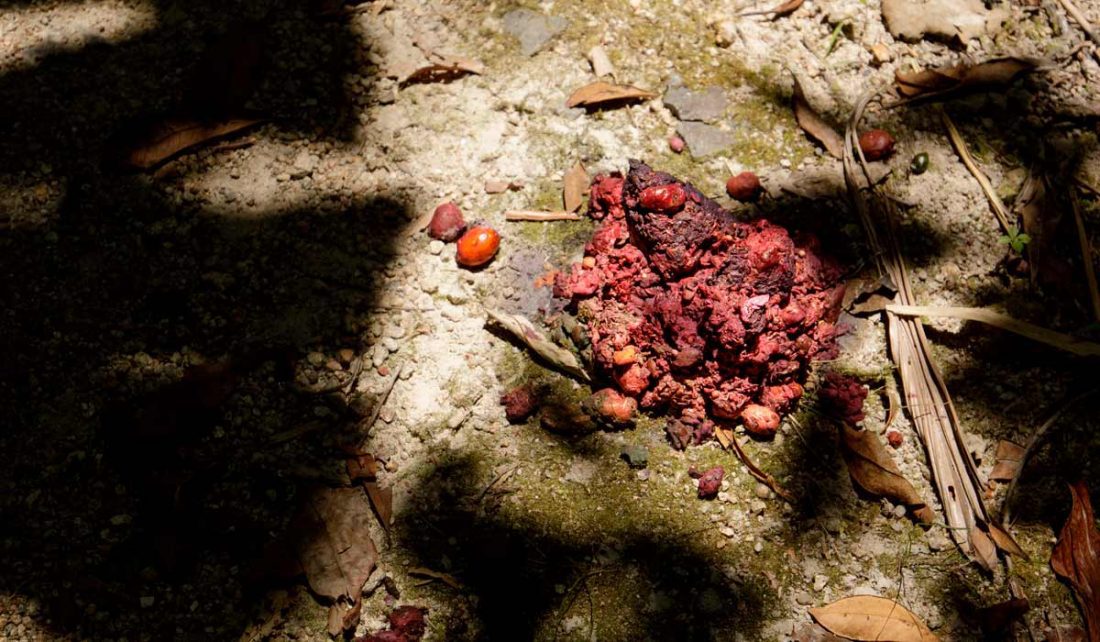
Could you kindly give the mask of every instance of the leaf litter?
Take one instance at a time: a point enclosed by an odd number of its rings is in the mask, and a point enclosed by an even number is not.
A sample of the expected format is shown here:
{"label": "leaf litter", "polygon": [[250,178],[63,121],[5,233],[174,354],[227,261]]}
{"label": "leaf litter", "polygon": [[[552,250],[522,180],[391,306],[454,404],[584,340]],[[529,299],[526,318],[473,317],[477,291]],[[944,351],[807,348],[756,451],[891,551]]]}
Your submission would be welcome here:
{"label": "leaf litter", "polygon": [[913,613],[894,600],[870,595],[843,598],[826,606],[810,609],[811,616],[820,624],[834,634],[853,640],[866,641],[919,642],[936,642],[939,638]]}
{"label": "leaf litter", "polygon": [[1097,528],[1088,489],[1082,480],[1070,486],[1072,501],[1071,509],[1051,556],[1051,566],[1055,573],[1069,584],[1084,616],[1089,642],[1100,642],[1100,532]]}
{"label": "leaf litter", "polygon": [[566,106],[570,108],[579,107],[591,108],[604,107],[611,107],[629,103],[647,100],[657,97],[656,93],[633,86],[609,83],[604,81],[597,81],[579,88],[571,93],[566,102]]}

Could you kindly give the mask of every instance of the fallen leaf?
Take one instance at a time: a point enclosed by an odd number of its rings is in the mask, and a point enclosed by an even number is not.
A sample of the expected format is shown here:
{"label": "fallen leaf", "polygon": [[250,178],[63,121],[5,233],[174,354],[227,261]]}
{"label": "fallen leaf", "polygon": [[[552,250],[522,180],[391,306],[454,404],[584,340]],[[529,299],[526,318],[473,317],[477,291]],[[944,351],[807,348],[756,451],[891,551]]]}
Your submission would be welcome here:
{"label": "fallen leaf", "polygon": [[1051,565],[1054,572],[1069,583],[1083,613],[1090,642],[1100,642],[1100,532],[1096,527],[1088,489],[1082,480],[1070,487],[1072,498],[1071,510],[1051,555]]}
{"label": "fallen leaf", "polygon": [[477,61],[462,59],[451,59],[443,62],[435,63],[416,69],[400,82],[401,86],[407,86],[412,84],[441,82],[446,83],[451,82],[467,75],[481,75],[484,71],[484,65]]}
{"label": "fallen leaf", "polygon": [[346,463],[347,472],[351,481],[355,482],[363,480],[370,481],[375,480],[378,472],[378,465],[376,459],[369,453],[357,453],[347,458]]}
{"label": "fallen leaf", "polygon": [[903,96],[909,98],[925,95],[938,95],[948,92],[970,88],[987,87],[1007,84],[1020,74],[1036,67],[1034,62],[1016,58],[1002,58],[986,61],[975,65],[963,64],[935,69],[928,69],[908,72],[899,70],[894,73],[899,93]]}
{"label": "fallen leaf", "polygon": [[998,549],[1006,553],[1014,555],[1027,561],[1029,558],[1019,545],[1005,529],[993,523],[987,524],[989,536]]}
{"label": "fallen leaf", "polygon": [[585,107],[610,106],[621,103],[647,100],[657,97],[655,93],[629,85],[619,85],[597,80],[574,91],[567,99],[566,106],[570,108],[581,106]]}
{"label": "fallen leaf", "polygon": [[1018,475],[1024,453],[1026,452],[1024,447],[1006,440],[1001,440],[998,444],[995,456],[995,464],[989,476],[990,480],[1005,482],[1010,481]]}
{"label": "fallen leaf", "polygon": [[876,596],[855,596],[844,598],[824,607],[810,609],[811,616],[819,623],[834,634],[854,640],[866,641],[915,642],[932,642],[939,640],[920,619],[896,601]]}
{"label": "fallen leaf", "polygon": [[795,77],[792,98],[792,107],[796,120],[801,128],[811,137],[822,145],[828,153],[836,158],[842,158],[844,153],[844,144],[842,139],[835,129],[823,120],[820,116],[807,102],[800,84]]}
{"label": "fallen leaf", "polygon": [[1005,9],[987,9],[982,0],[883,0],[881,10],[887,29],[896,38],[912,41],[919,40],[926,35],[947,40],[958,40],[964,43],[989,31],[995,30],[1008,15]]}
{"label": "fallen leaf", "polygon": [[148,132],[138,137],[138,142],[127,151],[124,161],[132,167],[145,170],[153,168],[161,163],[197,146],[217,140],[242,131],[259,123],[263,119],[249,118],[231,118],[214,122],[206,122],[185,118],[170,118],[154,125]]}
{"label": "fallen leaf", "polygon": [[557,345],[536,328],[532,322],[523,316],[488,310],[488,318],[507,331],[517,339],[551,364],[565,372],[585,382],[589,381],[590,377],[580,364],[574,353]]}
{"label": "fallen leaf", "polygon": [[580,209],[584,202],[584,196],[588,189],[589,183],[589,179],[586,171],[583,165],[579,161],[564,175],[563,186],[563,201],[565,211],[571,212],[575,212]]}
{"label": "fallen leaf", "polygon": [[392,488],[386,487],[382,487],[377,481],[365,481],[363,485],[370,500],[370,503],[374,510],[384,530],[388,533],[392,522]]}
{"label": "fallen leaf", "polygon": [[310,492],[291,524],[291,532],[294,539],[294,549],[313,592],[334,601],[344,598],[350,601],[359,595],[378,559],[377,552],[369,535],[370,507],[362,491],[356,488],[322,488]]}
{"label": "fallen leaf", "polygon": [[487,179],[484,185],[485,193],[492,194],[502,193],[509,190],[516,191],[523,189],[524,185],[523,181],[507,181],[495,179]]}
{"label": "fallen leaf", "polygon": [[978,623],[982,631],[988,636],[1005,633],[1013,623],[1023,617],[1031,607],[1028,599],[1024,598],[1014,598],[976,610]]}
{"label": "fallen leaf", "polygon": [[925,523],[930,523],[932,516],[931,510],[910,483],[902,475],[899,469],[876,435],[871,431],[855,429],[849,425],[841,423],[841,436],[842,454],[848,466],[849,473],[854,483],[867,492],[875,495],[882,496],[909,507],[915,517]]}
{"label": "fallen leaf", "polygon": [[804,0],[788,0],[768,10],[750,11],[739,14],[743,16],[774,14],[774,18],[782,17],[791,13],[800,7],[804,2]]}
{"label": "fallen leaf", "polygon": [[415,567],[408,570],[409,575],[416,577],[422,577],[440,581],[457,590],[462,590],[463,586],[455,577],[449,574],[436,571],[422,567]]}

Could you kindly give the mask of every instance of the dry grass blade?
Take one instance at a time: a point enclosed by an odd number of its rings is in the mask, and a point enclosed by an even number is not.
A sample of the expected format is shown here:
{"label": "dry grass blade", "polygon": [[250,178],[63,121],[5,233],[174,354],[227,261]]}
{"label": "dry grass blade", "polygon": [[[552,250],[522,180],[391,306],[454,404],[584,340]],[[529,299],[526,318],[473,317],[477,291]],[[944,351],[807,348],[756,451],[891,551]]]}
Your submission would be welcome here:
{"label": "dry grass blade", "polygon": [[573,221],[580,220],[581,216],[573,212],[565,211],[544,211],[522,210],[509,210],[504,213],[505,221]]}
{"label": "dry grass blade", "polygon": [[1006,315],[985,308],[921,306],[889,304],[884,308],[888,311],[904,317],[917,317],[922,316],[955,318],[979,322],[1011,332],[1079,356],[1093,357],[1100,356],[1100,344],[1078,338],[1015,319]]}
{"label": "dry grass blade", "polygon": [[947,113],[941,109],[940,114],[952,144],[966,167],[979,183],[987,197],[996,216],[1004,232],[1007,234],[1016,227],[1010,223],[1007,209],[988,179],[974,161],[968,150],[964,141]]}
{"label": "dry grass blade", "polygon": [[[985,527],[990,521],[981,493],[982,484],[970,454],[963,441],[963,431],[944,381],[932,360],[927,339],[920,321],[887,311],[887,329],[891,355],[900,375],[905,404],[928,455],[934,481],[950,532],[964,553],[987,569],[991,569],[996,561],[996,548]],[[899,215],[896,204],[877,185],[862,190],[863,178],[870,178],[865,159],[858,145],[858,127],[867,105],[878,92],[873,92],[860,99],[849,121],[845,133],[844,175],[850,199],[862,222],[870,249],[882,274],[889,276],[898,289],[898,301],[905,305],[916,304],[906,263],[900,249],[896,228]]]}
{"label": "dry grass blade", "polygon": [[1091,247],[1080,210],[1080,206],[1075,191],[1070,190],[1070,200],[1082,257],[1094,320],[1100,321],[1100,289],[1098,289],[1097,279],[1093,263]]}

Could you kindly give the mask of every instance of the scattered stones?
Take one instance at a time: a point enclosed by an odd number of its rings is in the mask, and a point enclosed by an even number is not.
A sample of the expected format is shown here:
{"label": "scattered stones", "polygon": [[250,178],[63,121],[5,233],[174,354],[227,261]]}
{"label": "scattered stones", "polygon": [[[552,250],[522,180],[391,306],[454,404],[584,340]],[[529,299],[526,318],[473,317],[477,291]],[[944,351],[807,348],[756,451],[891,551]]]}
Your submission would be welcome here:
{"label": "scattered stones", "polygon": [[528,9],[514,9],[503,16],[503,28],[506,33],[518,39],[521,53],[527,56],[532,56],[542,49],[548,42],[563,31],[568,25],[568,20],[562,17],[545,15]]}
{"label": "scattered stones", "polygon": [[711,122],[717,120],[723,116],[728,106],[728,99],[724,91],[717,87],[709,87],[704,91],[696,92],[678,84],[669,86],[664,96],[664,104],[679,119],[685,121],[698,121]]}
{"label": "scattered stones", "polygon": [[797,604],[804,606],[810,605],[814,603],[814,599],[810,593],[806,591],[800,591],[795,594],[795,600]]}
{"label": "scattered stones", "polygon": [[813,590],[816,592],[821,592],[829,582],[829,578],[827,576],[820,574],[816,574],[813,579]]}
{"label": "scattered stones", "polygon": [[772,493],[771,489],[765,484],[761,483],[757,483],[754,488],[754,493],[757,498],[764,499],[768,499],[771,497]]}
{"label": "scattered stones", "polygon": [[712,155],[732,147],[735,141],[732,134],[712,125],[691,121],[680,122],[677,128],[678,133],[684,141],[692,156],[700,158]]}

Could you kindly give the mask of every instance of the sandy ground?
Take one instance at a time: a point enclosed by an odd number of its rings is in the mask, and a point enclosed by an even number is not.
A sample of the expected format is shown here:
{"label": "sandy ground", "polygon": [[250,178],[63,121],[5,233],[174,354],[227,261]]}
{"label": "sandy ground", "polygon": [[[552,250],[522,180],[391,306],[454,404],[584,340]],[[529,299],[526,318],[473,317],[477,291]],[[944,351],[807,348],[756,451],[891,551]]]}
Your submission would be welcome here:
{"label": "sandy ground", "polygon": [[[897,597],[945,640],[980,639],[973,609],[1008,598],[1004,571],[985,576],[951,544],[941,525],[923,531],[886,501],[856,495],[837,449],[833,429],[817,419],[809,399],[769,442],[747,441],[746,451],[798,497],[792,505],[779,500],[715,443],[675,453],[667,444],[660,417],[645,418],[634,430],[569,438],[505,420],[498,396],[518,383],[535,382],[562,400],[582,398],[587,389],[531,361],[523,350],[485,326],[487,308],[538,316],[553,301],[534,279],[579,258],[590,222],[508,223],[504,210],[559,208],[562,174],[577,160],[594,172],[620,170],[634,157],[683,177],[727,206],[825,232],[855,271],[867,264],[859,229],[843,198],[839,166],[801,134],[787,104],[796,75],[815,109],[841,123],[864,91],[891,86],[894,70],[1006,55],[1044,57],[1047,67],[999,93],[967,95],[947,105],[994,187],[1011,203],[1031,167],[1100,184],[1095,122],[1100,65],[1057,7],[1002,4],[1003,25],[963,45],[897,41],[886,31],[877,1],[809,2],[786,18],[736,17],[746,3],[639,0],[627,2],[380,2],[331,17],[281,2],[9,2],[0,7],[0,160],[1,404],[0,635],[5,639],[325,639],[326,608],[298,582],[256,585],[248,580],[265,545],[279,537],[305,487],[346,481],[340,450],[397,374],[366,448],[386,463],[379,480],[394,490],[392,534],[372,526],[381,557],[367,594],[359,634],[379,630],[395,603],[429,608],[429,639],[778,640],[810,621],[807,610],[855,593]],[[932,106],[917,106],[869,115],[899,140],[887,184],[903,209],[902,239],[920,300],[929,305],[987,305],[1066,332],[1090,325],[1079,251],[1071,234],[1056,247],[1067,270],[1041,289],[1007,270],[1000,229],[979,186],[959,161]],[[933,321],[929,333],[984,475],[1000,438],[1020,441],[1094,375],[1085,363],[995,331],[951,321]],[[166,571],[142,519],[158,510],[110,450],[111,412],[134,407],[191,366],[273,347],[283,356],[254,360],[203,436],[180,460],[144,462],[183,476],[191,513],[169,533],[180,558]],[[249,145],[204,148],[148,173],[124,173],[109,161],[118,133],[177,105],[193,65],[210,43],[240,21],[257,21],[265,31],[263,82],[249,105],[271,119],[242,137]],[[1075,407],[1025,476],[1013,531],[1030,557],[1013,570],[1031,599],[1030,627],[1079,623],[1071,595],[1046,564],[1069,501],[1063,482],[1082,477],[1100,490],[1096,404]],[[670,87],[719,92],[718,109],[701,128],[661,99],[593,113],[564,106],[570,91],[595,79],[587,55],[598,44],[608,53],[617,81],[667,94]],[[453,250],[416,227],[444,199],[502,232],[501,252],[485,270],[456,266]],[[866,428],[883,431],[890,369],[881,321],[850,318],[839,368],[856,373],[871,389]],[[480,60],[485,72],[448,83],[399,84],[427,51]],[[904,412],[893,424],[906,438],[893,454],[905,475],[936,506],[924,452]],[[771,195],[759,208],[733,204],[721,189],[730,171],[756,170]],[[699,501],[687,469],[719,464],[728,471],[718,500]],[[520,8],[560,19],[516,37],[510,12]],[[648,468],[633,470],[619,456],[625,445],[647,448]],[[693,129],[694,151],[674,154],[667,138]],[[413,576],[416,567],[451,574],[458,587]],[[1084,201],[1086,228],[1094,238],[1100,228],[1095,202]],[[930,171],[913,175],[908,161],[920,151],[930,155]],[[489,180],[517,181],[519,189],[487,194]],[[1098,23],[1100,8],[1080,3]]]}

